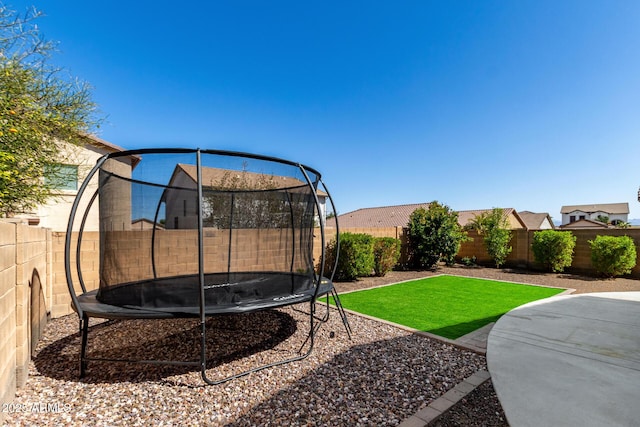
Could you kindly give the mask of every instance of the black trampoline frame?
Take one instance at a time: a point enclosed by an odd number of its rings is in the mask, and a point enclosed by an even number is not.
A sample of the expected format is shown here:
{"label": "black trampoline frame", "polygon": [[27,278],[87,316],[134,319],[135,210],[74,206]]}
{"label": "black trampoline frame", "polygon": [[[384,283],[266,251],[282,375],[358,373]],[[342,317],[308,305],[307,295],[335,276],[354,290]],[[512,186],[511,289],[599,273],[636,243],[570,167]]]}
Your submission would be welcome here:
{"label": "black trampoline frame", "polygon": [[[70,212],[65,241],[65,273],[72,306],[79,318],[79,332],[81,339],[79,377],[85,377],[88,362],[116,362],[154,364],[164,364],[199,367],[202,379],[207,385],[217,385],[268,368],[304,359],[310,355],[315,343],[315,336],[320,326],[328,320],[330,311],[329,294],[334,298],[335,304],[349,338],[351,338],[351,328],[333,283],[333,279],[336,271],[340,245],[338,221],[335,217],[336,233],[336,256],[330,277],[323,277],[326,258],[325,253],[326,241],[324,220],[319,221],[322,247],[319,273],[313,272],[314,290],[303,295],[297,295],[285,298],[276,303],[234,310],[229,308],[217,311],[215,307],[207,306],[205,296],[205,284],[203,230],[203,192],[201,154],[219,155],[281,163],[299,168],[313,194],[316,209],[320,213],[320,204],[316,187],[309,178],[308,171],[316,175],[318,183],[327,195],[334,212],[336,212],[334,201],[319,172],[308,166],[275,157],[232,151],[176,148],[150,148],[109,153],[99,158],[80,186]],[[91,197],[82,217],[77,235],[76,256],[76,270],[82,294],[76,294],[72,273],[71,258],[71,245],[73,238],[73,228],[81,199],[91,180],[108,159],[120,157],[162,153],[195,154],[197,163],[198,237],[198,268],[199,304],[196,311],[171,312],[148,310],[103,304],[96,299],[97,290],[88,291],[82,276],[81,260],[82,238],[89,212],[100,190],[100,184]],[[289,358],[255,367],[218,380],[211,380],[206,373],[206,317],[237,312],[248,312],[274,308],[307,302],[309,306],[308,316],[309,332],[297,355]],[[162,319],[181,317],[197,317],[200,321],[200,359],[189,361],[165,360],[135,360],[88,357],[87,350],[90,318],[117,319]],[[316,307],[321,296],[326,296],[326,312],[320,316],[316,314]],[[153,274],[156,275],[155,258],[152,254]],[[159,206],[153,221],[157,222]],[[155,225],[151,236],[155,239]],[[307,350],[303,351],[308,342]]]}

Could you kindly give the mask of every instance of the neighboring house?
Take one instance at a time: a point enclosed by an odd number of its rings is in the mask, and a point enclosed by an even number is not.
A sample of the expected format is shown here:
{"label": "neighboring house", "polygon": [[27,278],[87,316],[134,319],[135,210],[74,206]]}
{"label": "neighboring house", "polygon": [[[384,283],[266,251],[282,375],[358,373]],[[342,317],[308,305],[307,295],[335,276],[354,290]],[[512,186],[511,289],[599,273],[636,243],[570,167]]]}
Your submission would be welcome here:
{"label": "neighboring house", "polygon": [[[474,210],[458,211],[458,221],[460,225],[464,227],[469,226],[474,219],[478,216],[484,214],[490,214],[494,209],[483,209],[479,210]],[[509,229],[525,229],[527,228],[524,222],[518,213],[514,208],[503,208],[503,214],[506,218],[509,225]]]}
{"label": "neighboring house", "polygon": [[[229,204],[228,200],[224,201],[224,193],[211,193],[207,194],[207,190],[236,188],[255,188],[267,190],[273,188],[294,189],[308,184],[296,178],[285,176],[278,176],[245,171],[230,170],[210,167],[202,167],[203,192],[203,207],[205,226],[211,226],[215,227],[220,223],[226,224],[227,220],[223,218],[212,218],[211,214],[215,210],[208,205],[219,202]],[[178,164],[174,170],[164,195],[166,221],[165,228],[170,229],[185,229],[198,228],[198,213],[197,198],[195,192],[197,180],[197,170],[196,165]],[[260,199],[258,193],[252,193],[251,200],[243,201],[256,209],[269,203],[269,200]],[[320,218],[325,222],[326,216],[326,193],[319,191],[317,193],[320,205]],[[258,224],[245,224],[247,228]],[[225,215],[224,208],[221,215]]]}
{"label": "neighboring house", "polygon": [[[85,144],[77,146],[62,142],[60,144],[62,161],[60,167],[61,177],[55,180],[56,190],[48,202],[40,206],[33,212],[15,216],[28,219],[30,224],[52,229],[54,231],[66,231],[72,205],[78,190],[87,175],[101,156],[109,153],[123,151],[122,148],[91,135],[86,135],[84,138]],[[132,168],[135,167],[135,159],[128,157],[124,157],[113,163],[113,168],[126,176],[130,177]],[[98,207],[99,201],[95,201],[85,226],[86,231],[94,231],[98,229]],[[97,177],[94,177],[86,191],[92,193],[97,189]],[[80,211],[84,212],[86,204],[79,206]],[[74,230],[78,230],[77,221]]]}
{"label": "neighboring house", "polygon": [[[386,227],[407,227],[412,212],[419,208],[429,209],[430,203],[419,203],[417,204],[411,204],[359,209],[355,211],[349,212],[338,216],[338,223],[341,228],[363,228]],[[503,210],[509,222],[510,229],[519,229],[526,228],[524,223],[514,208],[505,208]],[[486,209],[482,210],[470,210],[458,212],[458,222],[463,227],[469,224],[476,216],[486,212],[490,213],[493,209]]]}
{"label": "neighboring house", "polygon": [[337,216],[339,228],[359,228],[382,227],[407,227],[411,213],[419,208],[429,209],[430,203],[419,203],[417,204],[410,204],[380,207],[364,208],[343,214]]}
{"label": "neighboring house", "polygon": [[574,205],[562,206],[561,210],[562,218],[562,226],[581,220],[590,220],[597,221],[599,217],[608,217],[610,223],[614,225],[624,222],[628,222],[629,208],[628,203],[611,203],[608,204]]}
{"label": "neighboring house", "polygon": [[140,219],[136,219],[131,222],[131,229],[134,230],[152,230],[155,226],[155,229],[164,229],[164,227],[160,224],[154,224],[155,223],[151,220],[146,218],[138,218]]}
{"label": "neighboring house", "polygon": [[524,223],[528,230],[538,230],[555,229],[555,226],[549,214],[547,213],[536,213],[528,211],[519,211],[518,214]]}
{"label": "neighboring house", "polygon": [[604,229],[611,228],[609,225],[599,221],[587,219],[579,219],[579,220],[565,224],[560,226],[561,229],[584,229],[589,228],[591,229],[596,228],[600,228]]}

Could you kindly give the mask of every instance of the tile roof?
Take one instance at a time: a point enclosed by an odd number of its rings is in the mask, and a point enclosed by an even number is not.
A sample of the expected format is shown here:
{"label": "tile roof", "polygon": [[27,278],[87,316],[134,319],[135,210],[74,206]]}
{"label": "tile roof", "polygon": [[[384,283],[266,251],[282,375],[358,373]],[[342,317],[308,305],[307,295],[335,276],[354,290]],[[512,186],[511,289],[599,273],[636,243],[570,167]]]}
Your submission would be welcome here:
{"label": "tile roof", "polygon": [[[407,227],[411,213],[418,208],[429,208],[430,203],[419,203],[417,204],[410,204],[380,207],[364,208],[343,214],[338,215],[338,223],[341,228],[394,227]],[[480,210],[474,210],[458,211],[458,223],[462,226],[466,225],[477,216],[485,212],[491,212],[493,209],[484,209]],[[514,219],[510,221],[512,228],[525,228],[525,225],[519,217],[514,208],[504,208],[504,215]]]}
{"label": "tile roof", "polygon": [[[458,223],[463,227],[469,224],[475,217],[485,213],[491,213],[493,209],[482,209],[478,210],[470,210],[458,211]],[[503,215],[507,218],[512,229],[517,228],[526,228],[525,224],[519,216],[517,212],[514,208],[503,208]]]}
{"label": "tile roof", "polygon": [[[109,152],[121,152],[126,150],[119,146],[104,140],[92,134],[80,132],[80,136],[84,138],[87,143],[99,148],[105,150]],[[130,155],[131,163],[132,168],[135,168],[140,161],[141,157],[137,155]]]}
{"label": "tile roof", "polygon": [[417,204],[410,204],[380,207],[364,208],[343,214],[338,215],[338,223],[341,228],[391,227],[403,227],[407,226],[411,213],[418,208],[429,208],[430,203],[419,203]]}
{"label": "tile roof", "polygon": [[566,214],[570,213],[574,211],[580,211],[588,213],[602,212],[610,214],[629,214],[629,203],[610,203],[608,204],[599,204],[577,205],[572,205],[562,206],[561,210],[561,214]]}
{"label": "tile roof", "polygon": [[[242,180],[243,184],[253,186],[257,189],[264,189],[266,184],[275,188],[292,188],[306,186],[307,184],[296,178],[285,176],[280,176],[244,171],[230,170],[211,167],[202,167],[202,176],[203,186],[215,186],[223,183],[228,186],[233,184],[237,180]],[[184,164],[179,163],[175,169],[171,181],[172,181],[178,172],[182,171],[195,183],[197,180],[197,169],[196,165]],[[317,195],[327,197],[325,192],[318,190]]]}
{"label": "tile roof", "polygon": [[518,213],[523,222],[524,222],[527,229],[532,230],[540,229],[541,226],[545,219],[548,219],[549,225],[552,227],[554,227],[553,221],[548,213],[536,213],[528,211],[520,211]]}
{"label": "tile roof", "polygon": [[109,150],[114,152],[118,152],[125,151],[125,149],[119,146],[104,140],[100,138],[95,135],[87,133],[81,133],[81,136],[88,140],[90,144],[103,147]]}
{"label": "tile roof", "polygon": [[[461,226],[465,226],[469,225],[472,220],[476,217],[484,213],[490,213],[492,209],[482,209],[478,210],[472,210],[458,211],[458,221]],[[505,208],[504,212],[506,216],[510,213]]]}

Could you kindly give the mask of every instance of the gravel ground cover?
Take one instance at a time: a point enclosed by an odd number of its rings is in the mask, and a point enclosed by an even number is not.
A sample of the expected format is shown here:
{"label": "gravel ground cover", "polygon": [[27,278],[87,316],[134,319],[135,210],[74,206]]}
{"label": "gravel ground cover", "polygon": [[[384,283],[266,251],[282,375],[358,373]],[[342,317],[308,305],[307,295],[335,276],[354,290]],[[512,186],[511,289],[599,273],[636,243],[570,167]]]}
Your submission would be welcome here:
{"label": "gravel ground cover", "polygon": [[[382,323],[352,315],[348,317],[354,333],[352,341],[348,339],[338,315],[332,311],[329,320],[320,330],[312,354],[305,360],[261,371],[218,386],[204,386],[198,371],[188,367],[92,362],[83,380],[78,379],[79,336],[77,316],[66,316],[50,322],[31,362],[28,381],[7,408],[5,422],[7,426],[22,425],[155,425],[266,426],[270,425],[351,426],[396,425],[479,369],[486,369],[484,357],[435,340],[415,335]],[[297,353],[306,336],[308,315],[290,307],[245,315],[209,319],[208,375],[213,378]],[[147,357],[187,360],[198,352],[199,325],[193,320],[179,320],[94,322],[91,327],[89,353],[94,356],[134,358]],[[518,271],[460,267],[440,269],[437,273],[466,275],[518,282],[575,288],[579,292],[640,290],[640,281],[627,279],[603,280],[556,274],[527,274]],[[462,425],[507,425],[490,383],[485,383],[437,421],[443,426]],[[390,272],[385,278],[369,278],[337,285],[340,292],[430,276],[432,272]]]}
{"label": "gravel ground cover", "polygon": [[[328,323],[321,327],[313,353],[307,359],[252,374],[218,386],[205,386],[195,368],[185,367],[91,362],[85,379],[78,379],[79,336],[77,316],[68,316],[50,321],[31,365],[27,384],[18,391],[6,420],[7,425],[110,425],[142,426],[155,425],[265,426],[272,425],[347,426],[396,425],[476,371],[486,366],[484,357],[440,342],[415,335],[376,321],[349,316],[354,338],[349,340],[337,313],[332,312]],[[208,343],[210,364],[208,373],[212,378],[295,353],[304,340],[307,315],[290,308],[238,316],[229,316],[210,319],[211,337]],[[129,320],[91,324],[88,353],[100,357],[136,358],[149,356],[187,360],[189,355],[198,355],[198,325],[196,321],[182,319],[155,321]]]}

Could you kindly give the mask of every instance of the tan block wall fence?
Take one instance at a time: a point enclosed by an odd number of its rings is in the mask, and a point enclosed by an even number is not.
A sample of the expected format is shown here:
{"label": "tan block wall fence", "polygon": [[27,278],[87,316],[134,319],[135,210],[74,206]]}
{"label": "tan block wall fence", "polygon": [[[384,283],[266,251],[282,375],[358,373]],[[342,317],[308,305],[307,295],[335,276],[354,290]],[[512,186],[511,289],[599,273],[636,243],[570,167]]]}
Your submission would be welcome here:
{"label": "tan block wall fence", "polygon": [[[0,222],[0,404],[13,400],[17,386],[21,387],[26,382],[31,354],[46,324],[47,314],[50,310],[51,292],[51,276],[50,271],[52,247],[51,232],[46,229],[38,228],[19,223]],[[1,413],[0,421],[4,420],[5,414]]]}
{"label": "tan block wall fence", "polygon": [[[564,271],[571,273],[579,273],[595,275],[591,262],[591,250],[588,241],[595,239],[597,235],[628,236],[634,240],[637,254],[636,267],[632,268],[631,277],[640,278],[640,228],[631,228],[629,229],[590,229],[570,230],[576,238],[576,245],[574,252],[572,265]],[[512,230],[512,237],[511,241],[512,251],[507,258],[505,266],[510,267],[526,268],[536,270],[543,270],[542,266],[535,262],[531,245],[535,231],[519,229],[520,230]],[[488,255],[484,247],[482,236],[478,236],[474,230],[468,234],[474,241],[463,243],[458,254],[458,259],[475,256],[478,264],[492,266],[493,262]]]}
{"label": "tan block wall fence", "polygon": [[[637,263],[630,276],[636,278],[640,278],[640,228],[632,228],[628,229],[590,229],[570,230],[576,237],[576,245],[574,253],[572,266],[564,271],[569,272],[595,275],[591,262],[591,251],[588,241],[595,239],[596,235],[629,236],[634,240],[637,251]],[[531,246],[535,230],[513,229],[511,242],[512,250],[506,261],[506,266],[539,270],[543,268],[535,262]],[[494,266],[492,261],[484,247],[483,238],[474,231],[467,233],[473,240],[463,243],[456,258],[460,260],[464,257],[476,257],[476,262],[481,265]],[[341,228],[340,232],[362,233],[371,235],[375,237],[392,237],[400,239],[402,244],[402,255],[399,263],[407,262],[407,253],[406,249],[407,239],[404,227],[374,227],[372,228]],[[319,259],[320,251],[319,239],[316,235],[316,243],[314,247],[315,258]],[[328,241],[335,238],[335,230],[329,229],[326,233]]]}
{"label": "tan block wall fence", "polygon": [[[0,222],[0,393],[1,402],[11,401],[16,391],[26,380],[31,353],[48,317],[56,318],[72,313],[64,269],[64,252],[65,234],[22,224]],[[257,233],[253,230],[235,231],[234,240],[234,265],[238,268],[265,270],[288,264],[290,255],[283,254],[278,244],[282,237],[277,230]],[[159,243],[158,256],[162,257],[158,273],[170,275],[197,272],[197,257],[187,249],[197,246],[197,236],[194,230],[164,230]],[[119,256],[105,265],[105,272],[117,267],[122,277],[134,279],[151,273],[149,267],[142,271],[133,254],[150,253],[150,230],[113,232],[108,244],[117,246]],[[568,271],[592,273],[588,241],[601,234],[632,236],[637,246],[640,241],[640,229],[612,229],[608,230],[572,230],[577,239],[573,265]],[[99,236],[97,232],[87,232],[83,235],[81,259],[83,278],[88,289],[95,289],[99,283]],[[508,266],[536,268],[530,246],[534,231],[514,230],[511,243],[513,250],[506,261]],[[226,245],[227,232],[216,230],[205,230],[205,259],[211,272],[216,268],[225,269],[228,254],[219,252],[218,245]],[[341,232],[364,233],[379,237],[398,237],[403,242],[403,257],[406,261],[406,236],[402,227],[340,229]],[[472,232],[473,240],[462,245],[458,258],[475,256],[479,264],[492,264],[480,238]],[[317,229],[314,238],[314,263],[320,262],[321,236]],[[327,228],[324,239],[327,243],[335,238],[335,229]],[[632,276],[640,278],[640,249],[638,264],[633,270]],[[255,259],[255,247],[262,247],[262,260]],[[76,250],[72,247],[71,252],[74,265]]]}

